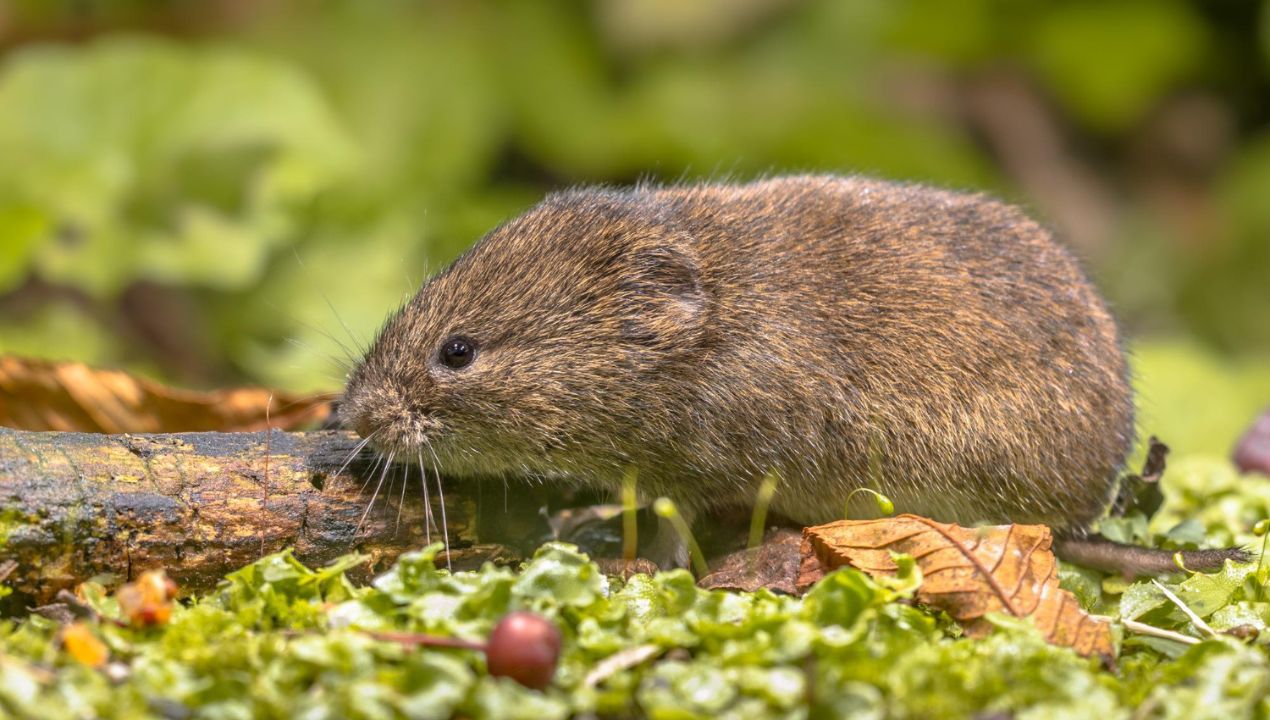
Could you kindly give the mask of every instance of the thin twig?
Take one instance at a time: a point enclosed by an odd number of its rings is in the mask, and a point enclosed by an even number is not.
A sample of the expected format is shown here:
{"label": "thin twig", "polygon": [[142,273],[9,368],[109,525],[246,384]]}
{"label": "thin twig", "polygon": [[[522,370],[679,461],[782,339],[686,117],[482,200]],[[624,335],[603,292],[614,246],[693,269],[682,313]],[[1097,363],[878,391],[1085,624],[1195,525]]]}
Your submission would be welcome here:
{"label": "thin twig", "polygon": [[1125,628],[1139,634],[1148,635],[1171,640],[1189,645],[1199,644],[1201,640],[1195,637],[1155,627],[1134,620],[1126,619],[1122,619],[1122,624]]}
{"label": "thin twig", "polygon": [[0,582],[2,582],[18,568],[18,564],[15,560],[11,560],[0,561]]}
{"label": "thin twig", "polygon": [[377,640],[402,644],[408,646],[425,646],[464,649],[484,652],[486,648],[486,643],[465,640],[458,638],[437,636],[419,633],[399,632],[367,632],[366,634]]}
{"label": "thin twig", "polygon": [[1203,633],[1210,637],[1215,636],[1216,632],[1201,618],[1170,590],[1156,579],[1152,579],[1152,583],[1189,618],[1193,625]]}
{"label": "thin twig", "polygon": [[593,688],[619,672],[635,667],[663,652],[663,647],[653,644],[645,644],[624,649],[607,657],[596,665],[583,679],[582,687]]}

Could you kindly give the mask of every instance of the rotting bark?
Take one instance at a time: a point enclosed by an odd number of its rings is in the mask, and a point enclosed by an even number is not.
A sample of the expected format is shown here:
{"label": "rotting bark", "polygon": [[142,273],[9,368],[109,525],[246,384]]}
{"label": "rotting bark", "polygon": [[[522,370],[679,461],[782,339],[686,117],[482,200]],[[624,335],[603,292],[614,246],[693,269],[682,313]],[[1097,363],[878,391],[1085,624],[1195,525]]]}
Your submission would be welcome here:
{"label": "rotting bark", "polygon": [[[149,568],[164,568],[186,592],[209,590],[222,576],[271,552],[293,546],[298,560],[315,567],[354,550],[372,558],[361,570],[364,579],[403,552],[425,545],[424,511],[417,468],[410,469],[407,491],[401,470],[385,482],[372,509],[357,530],[379,475],[369,481],[365,463],[339,473],[358,438],[345,432],[283,433],[213,433],[113,435],[21,432],[0,428],[0,560],[13,559],[18,565],[6,581],[24,603],[46,602],[63,589],[104,573],[124,581]],[[479,543],[476,531],[479,484],[446,484],[445,516],[455,569],[476,567],[485,560],[515,561],[516,552],[501,545]],[[442,515],[434,479],[431,503],[436,524]],[[512,488],[535,513],[541,498],[522,498],[525,488]]]}

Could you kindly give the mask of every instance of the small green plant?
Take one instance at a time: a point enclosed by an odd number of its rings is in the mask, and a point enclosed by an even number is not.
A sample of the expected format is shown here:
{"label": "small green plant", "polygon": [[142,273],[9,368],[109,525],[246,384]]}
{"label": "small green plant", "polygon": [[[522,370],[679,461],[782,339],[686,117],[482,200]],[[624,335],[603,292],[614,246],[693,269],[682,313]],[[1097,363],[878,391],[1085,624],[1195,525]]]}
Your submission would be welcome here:
{"label": "small green plant", "polygon": [[633,465],[627,468],[622,481],[621,496],[623,511],[623,558],[628,561],[634,560],[637,554],[638,546],[638,497],[637,492],[638,468]]}
{"label": "small green plant", "polygon": [[748,547],[752,549],[762,544],[768,511],[780,480],[779,473],[773,469],[766,474],[760,484],[751,518]]}
{"label": "small green plant", "polygon": [[866,493],[871,495],[879,512],[886,517],[893,514],[895,509],[892,500],[887,496],[877,491],[870,488],[861,487],[854,490],[849,494],[844,505],[844,517],[849,520],[851,516],[850,509],[850,505],[853,498],[860,493]]}
{"label": "small green plant", "polygon": [[665,497],[660,497],[654,502],[653,509],[658,516],[669,521],[683,543],[687,546],[693,567],[698,577],[702,577],[709,573],[709,569],[704,556],[687,523],[672,500]]}
{"label": "small green plant", "polygon": [[1270,579],[1270,568],[1266,568],[1265,561],[1267,549],[1267,543],[1270,542],[1270,519],[1262,519],[1255,524],[1253,530],[1254,534],[1262,538],[1262,546],[1259,554],[1256,575],[1258,585],[1264,587]]}

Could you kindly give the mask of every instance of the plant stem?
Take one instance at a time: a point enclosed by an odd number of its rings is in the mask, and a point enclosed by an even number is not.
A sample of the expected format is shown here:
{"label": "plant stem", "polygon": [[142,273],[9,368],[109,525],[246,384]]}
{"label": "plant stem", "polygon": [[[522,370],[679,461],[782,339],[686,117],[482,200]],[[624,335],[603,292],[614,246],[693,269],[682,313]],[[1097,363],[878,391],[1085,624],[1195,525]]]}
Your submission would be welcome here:
{"label": "plant stem", "polygon": [[1172,602],[1184,613],[1195,627],[1207,636],[1213,636],[1217,634],[1212,628],[1168,588],[1157,580],[1153,579],[1152,583]]}
{"label": "plant stem", "polygon": [[776,470],[771,470],[764,477],[760,485],[751,519],[748,547],[752,549],[762,544],[768,510],[777,487],[779,480],[779,475]]}
{"label": "plant stem", "polygon": [[622,481],[621,493],[623,520],[623,559],[629,562],[636,558],[638,544],[637,491],[638,468],[633,465],[627,468]]}
{"label": "plant stem", "polygon": [[368,632],[370,636],[378,640],[398,643],[403,645],[439,647],[463,649],[485,652],[486,648],[484,643],[463,640],[458,638],[436,636],[419,633],[395,632]]}
{"label": "plant stem", "polygon": [[704,577],[709,571],[708,564],[687,523],[679,512],[673,501],[665,497],[661,497],[656,500],[653,506],[655,514],[668,520],[682,541],[687,545],[694,570],[698,577]]}
{"label": "plant stem", "polygon": [[1120,621],[1124,627],[1139,634],[1148,635],[1163,638],[1190,645],[1198,644],[1202,641],[1197,638],[1172,631],[1154,627],[1134,620],[1126,619]]}

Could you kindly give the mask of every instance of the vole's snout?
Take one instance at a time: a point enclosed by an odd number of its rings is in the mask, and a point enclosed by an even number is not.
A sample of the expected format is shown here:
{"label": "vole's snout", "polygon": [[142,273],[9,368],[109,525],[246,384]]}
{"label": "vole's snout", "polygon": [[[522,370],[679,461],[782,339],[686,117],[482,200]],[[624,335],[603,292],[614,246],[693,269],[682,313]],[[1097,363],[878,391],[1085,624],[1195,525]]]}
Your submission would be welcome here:
{"label": "vole's snout", "polygon": [[358,385],[350,385],[345,391],[337,406],[338,424],[341,428],[354,431],[364,439],[370,436],[374,431],[375,427],[373,419],[369,410],[369,405],[365,394]]}
{"label": "vole's snout", "polygon": [[414,402],[404,393],[392,387],[376,386],[369,389],[363,386],[352,390],[346,395],[347,399],[341,406],[341,421],[344,427],[354,430],[364,439],[369,438],[372,444],[381,449],[409,449],[429,442],[442,428],[442,424],[430,415],[427,409]]}
{"label": "vole's snout", "polygon": [[368,423],[368,431],[375,435],[372,442],[380,447],[409,450],[429,443],[436,435],[441,428],[441,424],[435,420],[420,412],[404,409],[397,411],[382,423],[375,423],[373,419]]}
{"label": "vole's snout", "polygon": [[373,433],[374,429],[371,418],[368,414],[360,414],[349,420],[345,421],[345,425],[352,428],[363,439],[367,438]]}

